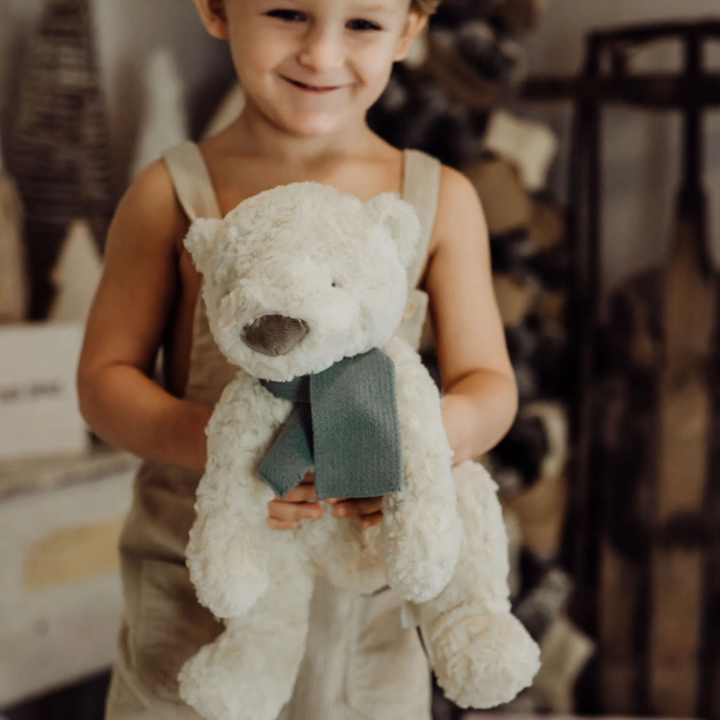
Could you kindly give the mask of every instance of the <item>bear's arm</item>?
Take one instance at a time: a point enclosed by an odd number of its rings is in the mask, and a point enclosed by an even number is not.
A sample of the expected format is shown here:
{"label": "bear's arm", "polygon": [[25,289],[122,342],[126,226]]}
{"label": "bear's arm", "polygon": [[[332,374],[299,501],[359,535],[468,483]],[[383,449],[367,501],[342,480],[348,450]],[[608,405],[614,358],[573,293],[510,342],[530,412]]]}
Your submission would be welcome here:
{"label": "bear's arm", "polygon": [[274,397],[254,379],[240,371],[237,378],[226,387],[214,411],[207,428],[208,464],[197,490],[196,520],[191,530],[187,552],[187,563],[201,603],[210,609],[218,617],[230,618],[245,613],[267,589],[267,545],[273,532],[267,527],[268,503],[274,496],[273,491],[254,474],[292,408],[292,403]]}
{"label": "bear's arm", "polygon": [[415,351],[403,340],[394,337],[383,350],[395,363],[397,400],[402,442],[404,487],[402,491],[383,497],[382,537],[385,549],[384,561],[388,582],[412,602],[423,602],[435,596],[449,580],[458,556],[462,534],[462,526],[457,513],[455,485],[451,470],[452,452],[444,430],[437,387]]}

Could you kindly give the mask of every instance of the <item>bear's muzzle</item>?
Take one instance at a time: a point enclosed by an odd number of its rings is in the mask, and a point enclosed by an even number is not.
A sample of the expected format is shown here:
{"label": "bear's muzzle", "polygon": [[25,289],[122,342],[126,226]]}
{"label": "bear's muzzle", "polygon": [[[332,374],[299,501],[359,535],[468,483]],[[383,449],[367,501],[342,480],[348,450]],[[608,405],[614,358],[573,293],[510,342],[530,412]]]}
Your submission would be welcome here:
{"label": "bear's muzzle", "polygon": [[273,357],[285,355],[297,345],[309,332],[309,327],[305,321],[276,314],[262,316],[244,327],[241,336],[243,342],[253,350],[262,354]]}

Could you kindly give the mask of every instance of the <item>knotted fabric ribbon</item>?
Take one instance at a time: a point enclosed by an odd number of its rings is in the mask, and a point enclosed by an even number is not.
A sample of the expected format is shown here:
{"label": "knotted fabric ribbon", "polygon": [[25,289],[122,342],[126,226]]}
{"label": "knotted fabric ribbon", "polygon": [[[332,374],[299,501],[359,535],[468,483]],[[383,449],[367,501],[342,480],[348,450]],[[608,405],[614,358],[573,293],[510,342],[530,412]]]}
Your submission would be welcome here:
{"label": "knotted fabric ribbon", "polygon": [[295,402],[296,406],[258,470],[258,475],[281,498],[299,484],[309,469],[314,465],[316,493],[319,499],[374,497],[402,490],[403,475],[400,431],[396,391],[394,362],[378,348],[366,353],[342,360],[321,373],[299,377],[289,382],[261,381],[264,387],[277,397]]}

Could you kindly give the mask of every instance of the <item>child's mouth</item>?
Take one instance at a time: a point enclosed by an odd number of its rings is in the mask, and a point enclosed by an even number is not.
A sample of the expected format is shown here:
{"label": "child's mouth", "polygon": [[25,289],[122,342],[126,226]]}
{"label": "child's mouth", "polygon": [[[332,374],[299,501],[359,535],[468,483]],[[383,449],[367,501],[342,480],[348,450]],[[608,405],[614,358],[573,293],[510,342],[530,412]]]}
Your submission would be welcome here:
{"label": "child's mouth", "polygon": [[280,76],[285,80],[292,85],[305,92],[316,94],[326,94],[334,91],[343,86],[335,86],[321,87],[310,85],[284,76]]}

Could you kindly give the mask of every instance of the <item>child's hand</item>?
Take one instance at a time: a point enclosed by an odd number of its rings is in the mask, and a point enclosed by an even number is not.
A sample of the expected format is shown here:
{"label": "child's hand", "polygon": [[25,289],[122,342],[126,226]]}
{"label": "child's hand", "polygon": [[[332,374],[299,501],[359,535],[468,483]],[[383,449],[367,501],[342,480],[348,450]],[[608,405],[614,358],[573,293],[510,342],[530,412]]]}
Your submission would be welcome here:
{"label": "child's hand", "polygon": [[359,522],[363,528],[368,528],[376,526],[380,524],[383,518],[382,507],[382,496],[377,497],[357,499],[331,499],[326,501],[333,506],[333,511],[336,517],[341,518],[347,518],[355,516],[359,516]]}
{"label": "child's hand", "polygon": [[268,503],[268,514],[267,523],[271,529],[293,529],[299,527],[300,519],[320,519],[323,515],[323,507],[319,503],[315,492],[314,479],[314,469],[311,469],[299,485],[294,488],[282,499],[277,497]]}
{"label": "child's hand", "polygon": [[[315,491],[314,480],[314,469],[311,469],[299,485],[291,490],[284,499],[276,498],[268,504],[268,514],[267,523],[271,529],[293,529],[299,527],[300,519],[320,519],[323,515],[323,507],[318,501]],[[339,518],[347,518],[359,516],[359,521],[362,527],[367,528],[379,525],[382,520],[383,514],[381,508],[383,496],[379,497],[348,500],[349,499],[331,499],[326,502],[332,505],[335,516]]]}

